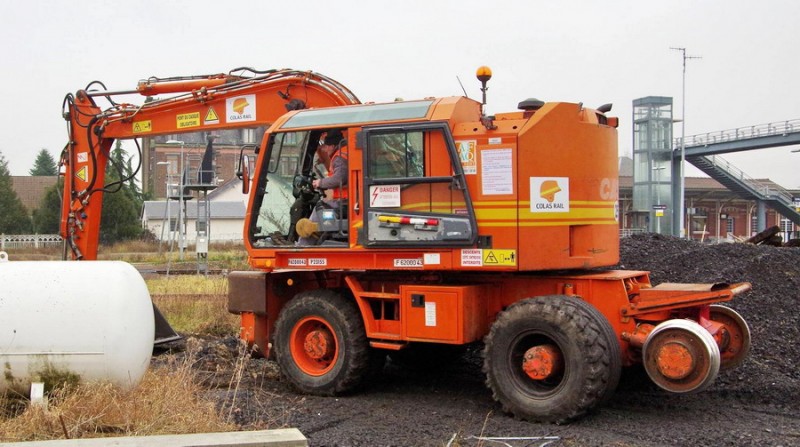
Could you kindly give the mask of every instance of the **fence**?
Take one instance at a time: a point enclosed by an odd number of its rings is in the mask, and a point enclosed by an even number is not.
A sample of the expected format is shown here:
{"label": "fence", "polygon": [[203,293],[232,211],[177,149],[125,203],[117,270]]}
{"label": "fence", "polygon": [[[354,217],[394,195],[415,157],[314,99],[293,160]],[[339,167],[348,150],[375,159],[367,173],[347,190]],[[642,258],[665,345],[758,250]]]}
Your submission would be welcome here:
{"label": "fence", "polygon": [[624,228],[619,230],[619,235],[622,239],[622,237],[627,237],[631,236],[635,234],[641,234],[646,232],[648,231],[644,228]]}
{"label": "fence", "polygon": [[12,235],[0,234],[0,250],[3,250],[17,248],[28,248],[32,247],[36,248],[53,247],[58,247],[64,242],[60,235],[56,234],[44,234],[22,235]]}

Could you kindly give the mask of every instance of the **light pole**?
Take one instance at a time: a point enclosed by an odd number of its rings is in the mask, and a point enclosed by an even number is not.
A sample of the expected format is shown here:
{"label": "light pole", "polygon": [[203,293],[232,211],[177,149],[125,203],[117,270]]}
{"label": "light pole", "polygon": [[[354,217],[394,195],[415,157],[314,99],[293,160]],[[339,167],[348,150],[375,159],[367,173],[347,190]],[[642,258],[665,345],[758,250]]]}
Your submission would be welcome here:
{"label": "light pole", "polygon": [[184,261],[184,250],[186,241],[184,208],[185,204],[184,197],[184,151],[185,145],[184,141],[176,140],[168,140],[165,144],[180,144],[179,177],[179,191],[178,195],[179,199],[178,218],[178,226],[179,256],[179,260]]}
{"label": "light pole", "polygon": [[651,167],[655,174],[656,201],[656,206],[654,206],[654,212],[656,220],[656,233],[661,234],[660,224],[660,220],[662,216],[664,211],[661,207],[660,198],[660,171],[664,170],[666,166],[661,166],[657,167]]}
{"label": "light pole", "polygon": [[[169,204],[169,193],[168,172],[168,168],[165,168],[165,202],[166,204],[164,216],[161,227],[161,235],[159,239],[158,254],[161,255],[162,253],[162,245],[164,238],[164,231],[166,226],[168,225],[167,222],[171,222],[171,216],[169,212],[170,209]],[[170,162],[164,161],[162,162],[157,162],[156,165],[159,166],[163,165],[168,166]]]}
{"label": "light pole", "polygon": [[686,65],[687,59],[699,59],[702,57],[694,56],[686,56],[686,47],[671,47],[672,50],[680,51],[682,55],[682,115],[680,157],[681,157],[679,169],[680,175],[680,183],[678,203],[679,210],[680,238],[686,237],[685,226],[684,222],[685,218],[684,214],[685,186],[684,166],[685,162],[685,117]]}

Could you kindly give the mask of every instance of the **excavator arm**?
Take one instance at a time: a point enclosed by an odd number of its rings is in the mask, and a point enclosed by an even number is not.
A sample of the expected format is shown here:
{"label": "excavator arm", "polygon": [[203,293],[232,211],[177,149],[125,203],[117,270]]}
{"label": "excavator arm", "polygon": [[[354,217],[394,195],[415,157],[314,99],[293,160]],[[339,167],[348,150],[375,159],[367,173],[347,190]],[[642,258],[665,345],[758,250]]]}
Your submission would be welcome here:
{"label": "excavator arm", "polygon": [[[152,137],[162,135],[268,125],[288,111],[311,108],[358,104],[356,96],[342,84],[318,73],[286,69],[259,71],[240,67],[226,74],[164,78],[151,78],[139,82],[136,89],[123,91],[109,91],[99,82],[90,83],[87,88],[66,96],[63,106],[63,115],[68,124],[69,140],[62,154],[60,163],[64,179],[60,233],[67,244],[69,256],[73,259],[94,260],[97,254],[103,193],[117,190],[118,185],[105,184],[105,173],[113,140]],[[148,97],[141,106],[117,101],[120,97],[136,94]],[[97,98],[105,98],[112,106],[102,110],[97,104]],[[155,95],[177,94],[168,98],[151,100]],[[104,90],[91,89],[96,84]]]}

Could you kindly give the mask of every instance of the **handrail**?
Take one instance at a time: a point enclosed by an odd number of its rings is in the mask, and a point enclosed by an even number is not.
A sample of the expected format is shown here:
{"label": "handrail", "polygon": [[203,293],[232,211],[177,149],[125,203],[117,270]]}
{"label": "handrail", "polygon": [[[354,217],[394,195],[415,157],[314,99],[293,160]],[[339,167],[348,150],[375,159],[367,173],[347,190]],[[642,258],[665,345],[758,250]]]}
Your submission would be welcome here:
{"label": "handrail", "polygon": [[786,190],[776,185],[770,185],[756,180],[752,178],[723,158],[717,155],[713,155],[705,157],[712,165],[718,167],[727,172],[729,176],[738,180],[745,184],[766,198],[774,198],[785,202],[791,204],[793,200],[793,196]]}
{"label": "handrail", "polygon": [[[704,146],[711,144],[743,140],[776,135],[786,136],[791,133],[800,132],[800,119],[761,124],[694,135],[685,137],[685,147]],[[677,151],[681,146],[681,137],[674,138],[674,146]]]}

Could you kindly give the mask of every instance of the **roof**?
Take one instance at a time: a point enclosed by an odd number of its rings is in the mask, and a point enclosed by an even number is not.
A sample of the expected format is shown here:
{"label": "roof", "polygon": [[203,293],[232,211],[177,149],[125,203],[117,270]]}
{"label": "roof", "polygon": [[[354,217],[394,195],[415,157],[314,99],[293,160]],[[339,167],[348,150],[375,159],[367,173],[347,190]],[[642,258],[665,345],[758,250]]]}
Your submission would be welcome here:
{"label": "roof", "polygon": [[[244,218],[246,210],[243,202],[223,201],[214,202],[208,201],[209,211],[211,219],[239,219]],[[149,219],[155,219],[162,218],[166,215],[167,201],[145,201],[143,208],[143,216]],[[198,203],[195,199],[187,202],[186,214],[187,219],[196,219],[198,214]],[[171,217],[177,217],[178,213],[178,201],[170,201],[169,206],[169,213]]]}
{"label": "roof", "polygon": [[11,176],[12,182],[12,187],[22,202],[25,207],[29,212],[39,208],[43,197],[47,189],[56,184],[59,176]]}
{"label": "roof", "polygon": [[226,181],[220,185],[212,191],[208,193],[208,199],[212,201],[218,196],[223,194],[226,191],[236,188],[241,189],[242,181],[238,178],[234,176],[234,177]]}

